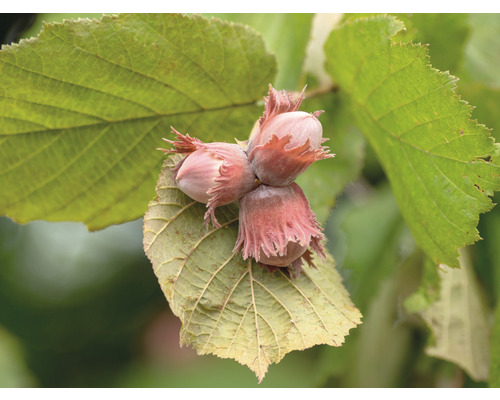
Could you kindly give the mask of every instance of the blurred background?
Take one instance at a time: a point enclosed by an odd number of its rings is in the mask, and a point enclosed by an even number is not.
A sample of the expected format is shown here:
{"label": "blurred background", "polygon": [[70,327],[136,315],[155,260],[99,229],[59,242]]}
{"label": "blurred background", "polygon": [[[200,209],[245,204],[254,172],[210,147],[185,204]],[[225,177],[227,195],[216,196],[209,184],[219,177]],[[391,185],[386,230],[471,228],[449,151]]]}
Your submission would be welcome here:
{"label": "blurred background", "polygon": [[[421,258],[406,227],[382,172],[368,147],[367,156],[361,179],[348,187],[325,227],[330,247],[354,302],[364,315],[363,324],[352,331],[341,348],[318,346],[305,351],[289,353],[279,365],[272,365],[260,386],[252,371],[232,360],[225,360],[212,356],[197,356],[192,349],[179,347],[179,320],[172,315],[149,262],[142,249],[142,219],[90,233],[83,224],[36,222],[20,225],[0,216],[0,387],[461,387],[487,386],[472,380],[455,364],[425,355],[424,349],[430,335],[424,323],[402,312],[401,299],[419,284],[418,268]],[[78,17],[73,14],[0,14],[0,38],[3,45],[39,34],[42,20],[49,22]],[[490,247],[483,243],[473,255],[478,276],[491,306],[496,300],[492,268],[499,253],[489,253]],[[496,210],[478,229],[499,241],[500,213]],[[485,106],[481,121],[492,127],[499,122],[488,114]],[[488,76],[492,70],[485,68],[486,79],[498,80],[498,75]],[[102,14],[82,15],[99,18]]]}

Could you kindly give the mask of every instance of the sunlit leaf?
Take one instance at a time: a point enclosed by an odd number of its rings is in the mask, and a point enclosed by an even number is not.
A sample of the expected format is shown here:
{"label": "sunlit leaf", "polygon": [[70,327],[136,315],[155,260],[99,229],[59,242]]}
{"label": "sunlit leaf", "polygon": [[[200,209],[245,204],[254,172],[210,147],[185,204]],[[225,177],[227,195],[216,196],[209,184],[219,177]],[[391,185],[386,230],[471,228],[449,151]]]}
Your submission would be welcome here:
{"label": "sunlit leaf", "polygon": [[217,218],[223,227],[206,231],[203,221],[206,205],[194,201],[185,195],[174,185],[171,169],[178,157],[166,160],[158,181],[156,199],[151,202],[144,218],[144,247],[172,310],[182,321],[181,343],[192,345],[199,354],[214,354],[223,358],[232,358],[249,367],[261,381],[271,363],[277,363],[288,353],[294,350],[302,350],[318,344],[342,345],[349,330],[360,323],[361,314],[353,305],[330,256],[325,263],[315,258],[317,269],[306,267],[298,279],[292,279],[282,272],[270,273],[250,260],[244,261],[239,254],[233,253],[238,227],[238,207],[234,204],[216,209]]}
{"label": "sunlit leaf", "polygon": [[490,210],[492,206],[490,195],[500,188],[500,165],[489,159],[499,151],[487,128],[470,119],[471,108],[455,94],[455,78],[432,68],[429,63],[427,48],[419,44],[407,43],[393,43],[390,38],[404,27],[395,17],[380,16],[350,22],[333,31],[325,46],[327,57],[327,69],[342,89],[349,93],[357,123],[370,142],[390,182],[400,209],[416,241],[437,265],[441,263],[457,267],[458,249],[479,239],[477,228],[479,214]]}
{"label": "sunlit leaf", "polygon": [[248,27],[204,18],[162,14],[126,14],[117,16],[104,16],[101,21],[84,19],[45,25],[39,37],[1,48],[0,57],[0,185],[2,192],[0,199],[0,212],[22,222],[38,219],[84,221],[91,230],[138,218],[144,213],[148,202],[153,196],[157,172],[161,168],[162,154],[155,149],[163,144],[161,138],[169,135],[171,124],[182,133],[191,130],[204,140],[232,141],[235,137],[244,141],[261,111],[253,105],[267,92],[267,86],[273,79],[276,69],[274,56],[268,53],[260,35]]}

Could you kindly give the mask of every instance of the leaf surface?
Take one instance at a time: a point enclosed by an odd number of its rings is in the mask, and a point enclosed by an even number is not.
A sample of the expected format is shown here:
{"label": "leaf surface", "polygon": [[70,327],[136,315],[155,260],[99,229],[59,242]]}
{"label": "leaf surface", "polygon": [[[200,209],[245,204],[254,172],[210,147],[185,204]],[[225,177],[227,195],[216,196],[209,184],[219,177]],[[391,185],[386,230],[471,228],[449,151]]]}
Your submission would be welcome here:
{"label": "leaf surface", "polygon": [[429,64],[427,48],[419,44],[405,43],[393,43],[390,38],[405,26],[394,17],[380,16],[350,22],[332,32],[325,46],[327,57],[327,69],[334,79],[350,95],[353,111],[358,125],[370,142],[390,182],[400,209],[415,239],[436,265],[441,263],[457,267],[458,249],[479,239],[479,235],[476,228],[480,214],[491,209],[492,203],[489,197],[493,191],[500,189],[500,166],[489,158],[499,151],[487,128],[470,119],[471,108],[455,94],[455,78],[434,69]]}
{"label": "leaf surface", "polygon": [[429,44],[429,53],[434,67],[442,71],[449,71],[456,74],[463,62],[465,45],[469,36],[470,32],[469,26],[467,22],[469,15],[464,13],[413,13],[411,14],[395,14],[395,16],[405,24],[405,30],[398,33],[396,40],[399,38],[406,42],[411,40],[415,43]]}
{"label": "leaf surface", "polygon": [[269,48],[276,56],[279,67],[274,86],[280,90],[284,89],[292,91],[303,89],[299,85],[306,51],[306,47],[310,38],[312,21],[314,14],[300,13],[228,13],[226,14],[212,14],[216,17],[249,25],[262,34],[266,43]]}
{"label": "leaf surface", "polygon": [[158,181],[156,199],[149,204],[149,208],[144,218],[144,247],[172,310],[182,320],[181,343],[192,345],[199,354],[214,354],[222,358],[232,358],[249,367],[261,382],[270,364],[277,363],[288,353],[294,350],[302,350],[318,344],[341,345],[349,331],[360,323],[361,314],[353,305],[330,256],[325,264],[316,258],[317,269],[306,267],[298,279],[291,279],[282,272],[269,273],[251,260],[244,261],[239,254],[233,253],[238,227],[238,207],[234,204],[216,209],[217,218],[223,227],[206,231],[203,220],[206,207],[183,194],[174,184],[171,169],[181,158],[177,155],[166,160]]}
{"label": "leaf surface", "polygon": [[476,381],[487,381],[489,374],[490,350],[490,334],[489,313],[483,298],[481,290],[474,275],[470,261],[464,253],[460,256],[461,268],[453,269],[445,265],[441,265],[439,273],[441,280],[439,299],[420,313],[432,331],[433,337],[432,343],[426,349],[427,354],[454,362],[461,367]]}
{"label": "leaf surface", "polygon": [[39,36],[16,45],[3,47],[0,53],[0,185],[2,189],[0,212],[22,222],[38,219],[84,221],[91,230],[138,218],[144,213],[148,202],[153,196],[157,173],[162,163],[162,155],[156,148],[163,145],[161,138],[169,136],[171,124],[181,132],[191,131],[204,141],[231,141],[235,138],[245,140],[261,110],[253,105],[264,95],[276,72],[275,58],[266,50],[260,35],[247,27],[199,17],[159,14],[125,14],[116,16],[104,16],[101,21],[83,19],[44,26]]}

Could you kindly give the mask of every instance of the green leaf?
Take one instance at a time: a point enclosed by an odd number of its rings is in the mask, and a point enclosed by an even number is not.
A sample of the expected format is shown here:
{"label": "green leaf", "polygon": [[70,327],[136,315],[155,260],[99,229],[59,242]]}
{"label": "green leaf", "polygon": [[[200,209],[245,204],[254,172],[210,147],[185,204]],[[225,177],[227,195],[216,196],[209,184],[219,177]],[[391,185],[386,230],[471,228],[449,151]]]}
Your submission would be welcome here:
{"label": "green leaf", "polygon": [[434,264],[429,258],[425,257],[421,264],[422,264],[421,280],[418,289],[407,298],[404,301],[405,308],[411,313],[416,313],[424,310],[439,299],[440,294],[441,280],[438,270]]}
{"label": "green leaf", "polygon": [[458,249],[479,239],[479,235],[476,228],[480,214],[491,209],[492,203],[489,197],[493,190],[500,190],[500,166],[488,158],[499,151],[486,127],[470,120],[471,108],[455,94],[455,78],[434,69],[429,64],[427,48],[419,44],[391,42],[390,38],[405,26],[394,17],[380,16],[351,22],[332,32],[325,46],[328,70],[336,82],[350,95],[353,111],[358,125],[370,142],[390,182],[399,207],[416,241],[435,263],[457,266]]}
{"label": "green leaf", "polygon": [[199,354],[214,354],[222,358],[232,358],[247,366],[262,380],[270,364],[277,363],[288,353],[294,350],[302,350],[318,344],[341,345],[349,330],[360,323],[361,314],[353,305],[330,256],[325,264],[316,258],[317,269],[307,267],[298,279],[291,279],[282,272],[269,273],[250,259],[245,261],[233,251],[238,229],[238,207],[234,204],[217,208],[217,218],[223,227],[206,231],[203,220],[206,207],[183,194],[174,184],[171,168],[181,159],[177,156],[166,159],[159,178],[157,188],[157,198],[149,204],[149,208],[144,218],[144,247],[172,310],[182,321],[181,344],[191,344]]}
{"label": "green leaf", "polygon": [[279,68],[274,87],[293,91],[303,89],[299,86],[305,55],[306,49],[310,36],[312,21],[314,14],[296,13],[229,13],[225,14],[210,14],[222,19],[246,24],[252,27],[262,34],[266,43],[269,48],[277,57]]}
{"label": "green leaf", "polygon": [[274,56],[268,53],[260,36],[250,28],[196,16],[134,14],[103,17],[101,21],[92,20],[65,21],[61,24],[46,25],[38,38],[23,41],[18,45],[3,47],[0,53],[0,182],[3,192],[0,202],[0,214],[5,214],[20,222],[26,222],[34,219],[82,221],[92,230],[138,218],[145,212],[148,202],[153,196],[157,173],[162,163],[162,153],[155,149],[165,144],[160,138],[169,136],[171,125],[183,133],[191,131],[204,141],[245,140],[262,110],[254,105],[267,92],[267,86],[273,79],[276,69]]}
{"label": "green leaf", "polygon": [[[450,71],[454,73],[459,69],[463,60],[465,44],[469,36],[470,30],[468,19],[469,15],[464,13],[390,13],[404,24],[405,29],[398,31],[393,38],[396,41],[411,42],[425,44],[429,44],[429,51],[432,61],[434,67],[444,71]],[[343,20],[351,22],[360,17],[371,17],[385,15],[383,14],[345,14]]]}
{"label": "green leaf", "polygon": [[433,343],[425,349],[427,354],[456,363],[461,367],[476,381],[487,381],[489,373],[490,349],[490,335],[489,312],[483,299],[481,289],[474,274],[470,259],[463,251],[460,260],[460,268],[453,269],[445,265],[440,265],[439,273],[441,280],[441,286],[438,299],[427,308],[419,313],[431,329],[433,336]]}
{"label": "green leaf", "polygon": [[497,142],[500,142],[500,115],[497,111],[500,103],[500,87],[495,89],[480,83],[472,83],[464,84],[462,81],[459,87],[459,92],[461,96],[468,99],[471,103],[477,105],[473,112],[473,116],[478,120],[483,122],[492,129],[492,134]]}
{"label": "green leaf", "polygon": [[405,41],[411,40],[416,43],[429,44],[429,53],[434,67],[444,71],[449,71],[455,74],[459,69],[463,60],[464,54],[465,44],[469,36],[470,30],[468,23],[468,15],[464,13],[414,13],[410,14],[395,14],[395,16],[405,24],[406,30],[399,33],[396,39],[400,38]]}

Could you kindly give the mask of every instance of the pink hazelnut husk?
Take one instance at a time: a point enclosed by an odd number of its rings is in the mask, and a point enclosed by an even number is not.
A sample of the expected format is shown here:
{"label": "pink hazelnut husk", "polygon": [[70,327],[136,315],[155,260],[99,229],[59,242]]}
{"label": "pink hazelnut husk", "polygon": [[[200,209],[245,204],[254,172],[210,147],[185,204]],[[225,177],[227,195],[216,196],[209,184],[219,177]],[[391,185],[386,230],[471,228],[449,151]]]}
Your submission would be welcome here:
{"label": "pink hazelnut husk", "polygon": [[305,97],[304,95],[305,87],[297,98],[294,98],[291,93],[284,90],[278,91],[273,88],[271,84],[269,84],[268,96],[264,97],[265,105],[263,116],[258,119],[251,132],[248,143],[248,147],[254,147],[262,142],[260,136],[261,131],[268,122],[276,116],[280,114],[297,111]]}
{"label": "pink hazelnut husk", "polygon": [[239,223],[239,231],[234,250],[241,251],[243,259],[253,257],[262,266],[272,271],[278,268],[286,267],[290,271],[300,272],[303,259],[312,265],[310,248],[323,258],[325,254],[321,242],[324,238],[322,230],[313,212],[310,208],[309,203],[301,188],[295,183],[282,187],[275,187],[262,184],[247,194],[240,200]]}
{"label": "pink hazelnut husk", "polygon": [[204,143],[199,139],[190,137],[188,134],[184,135],[171,128],[176,135],[176,140],[163,139],[174,146],[171,150],[159,149],[167,153],[187,154],[173,169],[175,181],[180,190],[198,202],[205,203],[208,209],[204,218],[207,229],[210,220],[215,227],[221,227],[215,216],[215,209],[220,206],[228,204],[238,200],[255,187],[256,183],[256,177],[250,166],[248,158],[244,150],[240,145],[220,142]]}
{"label": "pink hazelnut husk", "polygon": [[223,162],[222,158],[217,157],[214,153],[204,150],[196,150],[181,161],[176,167],[174,174],[175,181],[180,190],[196,201],[207,204],[211,197],[208,191],[216,185],[215,177],[219,176],[219,170]]}
{"label": "pink hazelnut husk", "polygon": [[323,129],[318,117],[323,111],[317,111],[313,113],[298,111],[300,104],[304,97],[303,90],[297,101],[293,101],[291,95],[284,91],[278,92],[270,86],[269,95],[265,100],[265,107],[264,116],[259,119],[258,124],[253,129],[246,149],[250,163],[257,177],[262,183],[273,186],[286,186],[292,182],[314,162],[323,159],[333,157],[333,153],[328,155],[329,149],[321,144],[328,139],[323,139]]}

